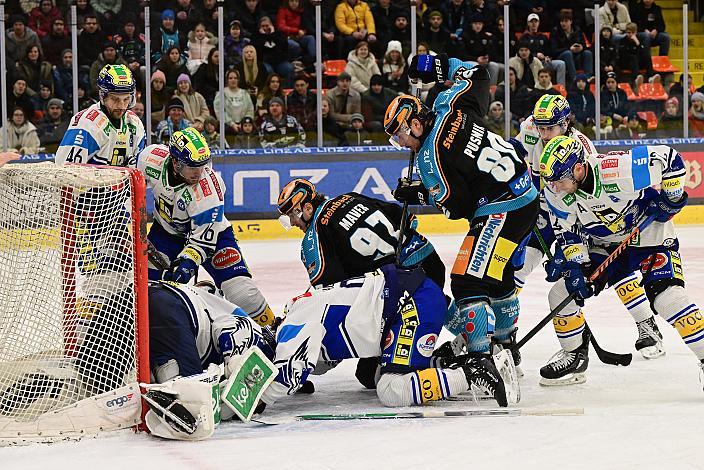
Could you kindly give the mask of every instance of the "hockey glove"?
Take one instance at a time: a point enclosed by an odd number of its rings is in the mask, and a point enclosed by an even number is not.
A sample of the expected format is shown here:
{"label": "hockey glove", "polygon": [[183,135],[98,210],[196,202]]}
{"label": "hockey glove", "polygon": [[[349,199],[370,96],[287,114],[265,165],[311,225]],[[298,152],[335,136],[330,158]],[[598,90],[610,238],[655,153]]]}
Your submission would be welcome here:
{"label": "hockey glove", "polygon": [[398,181],[398,185],[392,194],[396,200],[403,203],[406,202],[411,205],[423,205],[427,204],[429,193],[420,180],[409,180],[406,178],[400,178]]}
{"label": "hockey glove", "polygon": [[650,201],[645,213],[647,216],[655,215],[655,221],[664,223],[670,220],[675,215],[682,210],[682,209],[687,203],[688,199],[688,195],[685,191],[679,201],[671,201],[664,192],[660,191],[657,197]]}
{"label": "hockey glove", "polygon": [[525,148],[521,142],[517,139],[513,137],[511,137],[508,141],[514,148],[516,152],[521,158],[525,160],[527,158],[528,154],[527,150]]}
{"label": "hockey glove", "polygon": [[171,266],[169,271],[165,271],[163,275],[163,280],[181,283],[187,283],[195,274],[199,266],[192,260],[186,257],[178,257]]}
{"label": "hockey glove", "polygon": [[412,58],[410,66],[408,70],[408,77],[411,79],[419,79],[425,83],[442,83],[448,80],[449,64],[449,60],[447,54],[431,55],[416,55]]}
{"label": "hockey glove", "polygon": [[555,256],[544,264],[544,267],[547,275],[545,279],[549,282],[555,282],[559,280],[562,276],[563,271],[567,262],[561,249],[558,248],[556,251]]}
{"label": "hockey glove", "polygon": [[565,283],[567,290],[570,294],[576,294],[575,301],[580,306],[584,306],[584,300],[594,295],[594,291],[592,285],[588,283],[585,275],[582,270],[582,265],[576,262],[570,261],[565,263],[563,271],[563,275],[565,279]]}

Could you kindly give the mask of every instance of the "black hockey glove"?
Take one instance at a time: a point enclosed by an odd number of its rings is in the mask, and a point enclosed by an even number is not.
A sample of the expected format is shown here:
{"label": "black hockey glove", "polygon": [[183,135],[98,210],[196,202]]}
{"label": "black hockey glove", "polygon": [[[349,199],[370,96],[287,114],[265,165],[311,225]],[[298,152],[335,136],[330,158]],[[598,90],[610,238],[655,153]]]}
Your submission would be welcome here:
{"label": "black hockey glove", "polygon": [[424,83],[442,83],[448,80],[449,66],[449,60],[447,54],[429,55],[415,55],[412,59],[408,71],[408,77],[411,79],[419,79]]}
{"label": "black hockey glove", "polygon": [[397,187],[392,194],[396,200],[403,203],[406,202],[411,205],[424,205],[428,203],[429,194],[427,189],[425,188],[420,180],[409,180],[406,178],[399,178]]}

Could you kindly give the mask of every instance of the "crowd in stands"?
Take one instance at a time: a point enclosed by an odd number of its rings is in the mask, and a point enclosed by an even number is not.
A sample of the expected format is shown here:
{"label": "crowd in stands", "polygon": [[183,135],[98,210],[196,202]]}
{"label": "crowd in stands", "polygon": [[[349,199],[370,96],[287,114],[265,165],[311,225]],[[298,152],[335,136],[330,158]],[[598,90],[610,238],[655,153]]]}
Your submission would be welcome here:
{"label": "crowd in stands", "polygon": [[[133,72],[140,91],[134,111],[145,121],[151,120],[154,141],[166,142],[174,131],[191,125],[201,130],[214,148],[220,147],[219,122],[223,121],[229,147],[248,148],[297,147],[315,144],[318,106],[315,88],[315,0],[225,0],[224,58],[218,50],[218,13],[216,0],[151,0],[151,45],[144,44],[144,0],[77,0],[78,44],[74,55],[68,26],[69,0],[6,0],[6,26],[8,145],[26,153],[56,149],[70,118],[74,91],[82,109],[97,101],[96,76],[104,64],[126,64]],[[322,115],[325,145],[384,144],[383,115],[387,105],[397,94],[409,92],[408,65],[414,54],[443,53],[489,67],[494,94],[486,120],[490,129],[504,135],[504,113],[510,113],[514,133],[543,93],[563,93],[572,105],[574,124],[591,136],[598,125],[604,138],[663,137],[682,135],[682,112],[689,112],[690,136],[704,136],[704,86],[696,91],[690,81],[689,103],[683,103],[683,78],[655,73],[650,48],[667,57],[671,40],[661,8],[652,0],[603,0],[598,12],[601,28],[595,33],[593,0],[520,0],[511,2],[509,25],[504,25],[503,0],[415,0],[418,47],[412,51],[410,0],[327,0],[322,2],[322,51],[326,66]],[[666,86],[665,96],[633,106],[643,85]],[[424,84],[421,97],[429,106],[447,84]],[[594,83],[594,34],[599,34],[601,83]],[[224,92],[219,94],[219,61],[225,61]],[[509,27],[509,61],[504,61],[504,27]],[[145,86],[151,89],[151,115],[145,116]],[[595,122],[595,92],[600,92],[601,122]],[[73,60],[78,62],[78,89],[73,90]],[[504,105],[505,86],[509,86],[510,112]],[[655,125],[642,110],[649,109],[656,117]],[[145,55],[150,50],[151,70],[146,70]],[[670,88],[667,81],[679,78]]]}

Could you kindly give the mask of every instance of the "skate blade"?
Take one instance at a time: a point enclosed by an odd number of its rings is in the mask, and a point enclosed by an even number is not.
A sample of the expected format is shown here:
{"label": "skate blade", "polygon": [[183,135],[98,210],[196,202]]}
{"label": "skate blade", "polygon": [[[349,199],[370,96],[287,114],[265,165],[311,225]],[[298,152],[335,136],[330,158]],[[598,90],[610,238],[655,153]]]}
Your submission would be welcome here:
{"label": "skate blade", "polygon": [[513,357],[509,350],[504,349],[493,356],[493,361],[504,383],[508,404],[515,405],[520,402],[521,395],[517,372]]}
{"label": "skate blade", "polygon": [[643,358],[648,360],[652,360],[664,356],[666,352],[661,342],[657,342],[654,346],[650,346],[642,348],[639,351]]}
{"label": "skate blade", "polygon": [[586,375],[583,373],[578,373],[574,374],[571,374],[567,376],[556,379],[541,378],[539,385],[549,387],[554,386],[567,386],[572,385],[581,384],[586,382]]}

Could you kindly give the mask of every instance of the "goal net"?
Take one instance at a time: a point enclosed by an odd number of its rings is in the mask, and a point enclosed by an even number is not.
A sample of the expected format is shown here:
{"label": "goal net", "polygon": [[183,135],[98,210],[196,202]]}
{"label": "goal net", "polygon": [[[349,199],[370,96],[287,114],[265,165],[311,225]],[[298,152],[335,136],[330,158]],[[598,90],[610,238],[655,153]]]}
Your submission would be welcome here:
{"label": "goal net", "polygon": [[0,444],[78,436],[137,425],[141,422],[142,406],[138,383],[149,381],[147,302],[147,289],[145,185],[139,172],[131,169],[74,165],[63,167],[48,163],[12,164],[0,168],[0,267]]}

